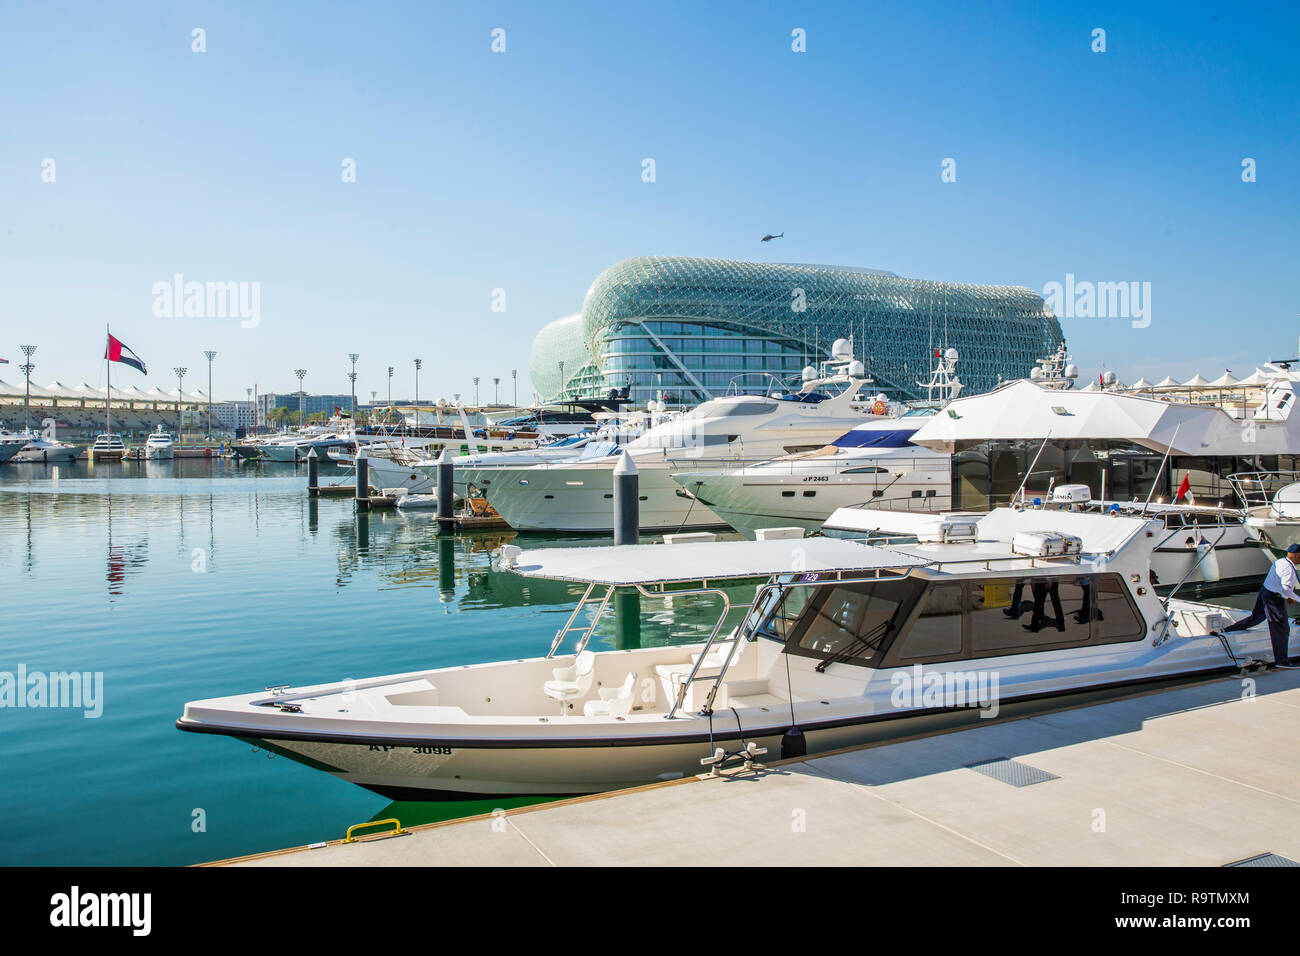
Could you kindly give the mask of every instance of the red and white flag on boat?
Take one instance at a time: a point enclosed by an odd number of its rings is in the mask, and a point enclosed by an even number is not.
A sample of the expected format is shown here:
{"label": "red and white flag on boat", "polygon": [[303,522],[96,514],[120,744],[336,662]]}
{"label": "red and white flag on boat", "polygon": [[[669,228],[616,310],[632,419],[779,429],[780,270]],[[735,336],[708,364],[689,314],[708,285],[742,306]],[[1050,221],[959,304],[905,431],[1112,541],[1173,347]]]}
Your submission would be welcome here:
{"label": "red and white flag on boat", "polygon": [[1174,502],[1176,503],[1186,497],[1190,500],[1189,490],[1190,488],[1190,475],[1185,475],[1180,484],[1177,493],[1174,498]]}
{"label": "red and white flag on boat", "polygon": [[109,333],[105,355],[105,359],[134,367],[143,374],[148,374],[145,365],[134,352]]}

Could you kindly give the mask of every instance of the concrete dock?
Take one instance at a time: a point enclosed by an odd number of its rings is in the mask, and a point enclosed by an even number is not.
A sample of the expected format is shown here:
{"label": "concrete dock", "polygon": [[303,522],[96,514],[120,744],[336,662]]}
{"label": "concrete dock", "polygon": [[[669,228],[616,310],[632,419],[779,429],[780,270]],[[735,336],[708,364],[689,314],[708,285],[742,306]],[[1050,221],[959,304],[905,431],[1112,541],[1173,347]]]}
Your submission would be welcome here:
{"label": "concrete dock", "polygon": [[223,861],[246,866],[485,865],[953,865],[1224,866],[1270,853],[1300,862],[1300,671],[1274,671],[1001,722],[989,721],[967,730],[772,764],[765,770],[696,778],[414,828],[404,835],[371,837]]}

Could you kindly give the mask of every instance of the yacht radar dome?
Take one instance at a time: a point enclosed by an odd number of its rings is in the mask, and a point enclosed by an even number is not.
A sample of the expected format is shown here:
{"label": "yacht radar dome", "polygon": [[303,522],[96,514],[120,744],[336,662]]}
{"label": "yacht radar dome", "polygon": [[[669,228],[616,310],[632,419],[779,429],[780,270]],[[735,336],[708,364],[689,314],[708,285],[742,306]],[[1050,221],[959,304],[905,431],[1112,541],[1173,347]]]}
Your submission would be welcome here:
{"label": "yacht radar dome", "polygon": [[1065,378],[1069,380],[1073,380],[1077,379],[1079,375],[1079,371],[1076,365],[1071,364],[1066,366],[1064,373]]}
{"label": "yacht radar dome", "polygon": [[853,357],[853,352],[851,344],[848,339],[840,338],[835,340],[832,345],[831,352],[833,359],[840,361],[850,361]]}
{"label": "yacht radar dome", "polygon": [[1112,386],[1116,383],[1117,379],[1116,373],[1112,371],[1106,371],[1103,376],[1103,381],[1106,386]]}
{"label": "yacht radar dome", "polygon": [[954,348],[950,347],[945,351],[944,356],[945,360],[950,363],[956,363],[959,358],[959,352]]}
{"label": "yacht radar dome", "polygon": [[802,372],[802,380],[806,382],[814,380],[817,376],[817,369],[813,366],[809,365],[804,368]]}
{"label": "yacht radar dome", "polygon": [[850,378],[858,379],[862,379],[866,377],[865,365],[861,361],[855,360],[849,363],[847,372]]}
{"label": "yacht radar dome", "polygon": [[1042,379],[1044,374],[1041,367],[1036,366],[1030,370],[1030,379],[1036,381]]}

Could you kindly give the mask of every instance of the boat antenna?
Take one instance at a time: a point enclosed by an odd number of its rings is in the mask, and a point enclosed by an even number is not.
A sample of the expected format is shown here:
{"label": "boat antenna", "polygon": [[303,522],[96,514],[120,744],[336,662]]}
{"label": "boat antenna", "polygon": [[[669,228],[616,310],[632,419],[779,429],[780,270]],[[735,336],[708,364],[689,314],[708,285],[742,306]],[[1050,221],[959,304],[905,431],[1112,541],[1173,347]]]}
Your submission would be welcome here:
{"label": "boat antenna", "polygon": [[1177,435],[1182,423],[1179,423],[1175,428],[1174,433],[1168,445],[1160,466],[1154,479],[1143,507],[1143,515],[1145,513],[1165,466],[1168,461],[1173,445],[1176,441]]}
{"label": "boat antenna", "polygon": [[1045,436],[1039,448],[1016,493],[1012,498],[1010,503],[1013,507],[1018,497],[1023,501],[1024,488],[1033,472],[1035,466],[1051,435],[1050,429]]}

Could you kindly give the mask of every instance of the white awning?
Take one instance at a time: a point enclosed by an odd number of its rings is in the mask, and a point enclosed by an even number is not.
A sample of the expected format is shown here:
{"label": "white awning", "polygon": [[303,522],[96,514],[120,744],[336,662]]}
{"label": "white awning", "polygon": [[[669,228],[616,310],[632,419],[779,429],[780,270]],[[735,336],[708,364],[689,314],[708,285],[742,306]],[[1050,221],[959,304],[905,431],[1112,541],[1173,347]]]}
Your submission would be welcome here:
{"label": "white awning", "polygon": [[1212,387],[1223,388],[1234,386],[1239,382],[1229,373],[1225,371],[1223,375],[1208,384]]}
{"label": "white awning", "polygon": [[819,538],[758,541],[735,541],[538,549],[521,552],[512,570],[526,577],[604,585],[623,586],[765,578],[775,574],[904,569],[926,565],[927,560],[890,549],[866,546],[843,540]]}
{"label": "white awning", "polygon": [[1186,382],[1182,383],[1183,387],[1201,387],[1211,384],[1203,377],[1198,373]]}

